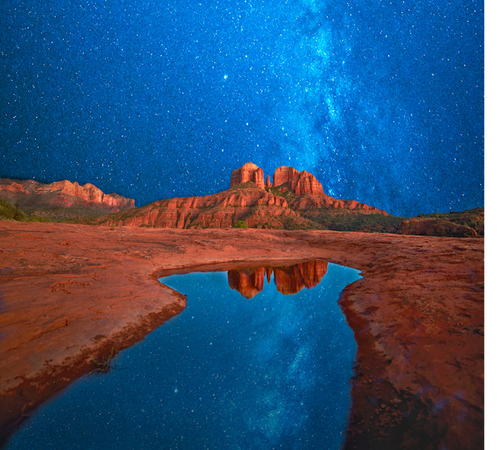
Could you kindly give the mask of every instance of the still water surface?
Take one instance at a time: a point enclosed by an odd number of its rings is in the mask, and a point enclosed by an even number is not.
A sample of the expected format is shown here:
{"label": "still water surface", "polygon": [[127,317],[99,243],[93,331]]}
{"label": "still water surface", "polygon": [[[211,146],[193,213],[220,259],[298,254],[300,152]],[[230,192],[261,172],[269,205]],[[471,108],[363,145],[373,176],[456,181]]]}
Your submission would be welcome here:
{"label": "still water surface", "polygon": [[152,333],[143,341],[120,353],[114,360],[113,368],[108,374],[85,377],[75,383],[62,395],[42,407],[11,439],[7,449],[253,449],[337,449],[342,447],[350,403],[350,381],[356,349],[354,337],[337,303],[340,292],[348,284],[360,278],[358,271],[320,261],[271,270],[266,268],[210,273],[195,273],[172,276],[159,280],[188,297],[186,309]]}

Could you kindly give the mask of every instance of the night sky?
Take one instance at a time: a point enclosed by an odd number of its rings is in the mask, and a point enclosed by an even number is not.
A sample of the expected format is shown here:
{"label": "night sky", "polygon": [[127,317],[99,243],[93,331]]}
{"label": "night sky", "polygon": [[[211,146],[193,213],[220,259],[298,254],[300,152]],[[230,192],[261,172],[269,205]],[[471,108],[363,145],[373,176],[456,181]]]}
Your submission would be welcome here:
{"label": "night sky", "polygon": [[94,184],[106,193],[115,192],[135,199],[138,206],[163,198],[211,194],[228,188],[231,172],[250,160],[271,175],[278,166],[288,165],[314,173],[328,194],[340,199],[354,199],[398,215],[465,210],[484,205],[484,9],[483,0],[350,0],[149,0],[41,1],[3,0],[0,5],[0,176],[49,182],[65,179]]}

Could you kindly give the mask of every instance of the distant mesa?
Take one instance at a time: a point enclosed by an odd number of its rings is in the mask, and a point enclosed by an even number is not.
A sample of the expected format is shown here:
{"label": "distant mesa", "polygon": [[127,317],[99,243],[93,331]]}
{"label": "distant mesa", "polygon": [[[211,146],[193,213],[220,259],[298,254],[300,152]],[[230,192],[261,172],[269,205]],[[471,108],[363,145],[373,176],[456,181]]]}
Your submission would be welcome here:
{"label": "distant mesa", "polygon": [[228,283],[231,289],[236,290],[245,298],[250,299],[254,297],[264,289],[266,278],[268,283],[270,283],[271,277],[274,273],[274,282],[279,292],[285,295],[292,295],[301,291],[304,287],[310,289],[318,284],[327,272],[328,268],[328,262],[321,260],[316,260],[295,264],[295,265],[272,268],[268,267],[261,267],[249,269],[236,269],[228,271]]}
{"label": "distant mesa", "polygon": [[126,198],[114,193],[106,194],[94,185],[88,183],[82,186],[76,182],[72,182],[65,180],[47,184],[31,180],[18,180],[3,178],[0,181],[0,197],[13,204],[18,204],[20,208],[37,209],[72,208],[85,208],[91,210],[96,210],[103,214],[113,213],[135,208],[135,200]]}

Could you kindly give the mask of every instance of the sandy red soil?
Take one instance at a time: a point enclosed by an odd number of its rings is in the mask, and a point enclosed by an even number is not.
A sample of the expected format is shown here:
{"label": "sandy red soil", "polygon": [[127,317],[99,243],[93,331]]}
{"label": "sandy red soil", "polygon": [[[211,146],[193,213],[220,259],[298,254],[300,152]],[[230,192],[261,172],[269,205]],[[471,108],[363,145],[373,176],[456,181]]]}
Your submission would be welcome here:
{"label": "sandy red soil", "polygon": [[213,264],[226,269],[236,262],[278,261],[289,262],[323,259],[361,270],[363,278],[348,286],[341,295],[340,303],[359,346],[352,388],[352,406],[346,449],[477,449],[483,446],[484,334],[484,243],[482,239],[468,239],[317,231],[278,231],[247,229],[174,230],[125,227],[98,227],[78,225],[0,221],[0,425],[2,440],[41,403],[112,355],[140,340],[149,332],[185,308],[185,298],[157,281],[159,274]]}

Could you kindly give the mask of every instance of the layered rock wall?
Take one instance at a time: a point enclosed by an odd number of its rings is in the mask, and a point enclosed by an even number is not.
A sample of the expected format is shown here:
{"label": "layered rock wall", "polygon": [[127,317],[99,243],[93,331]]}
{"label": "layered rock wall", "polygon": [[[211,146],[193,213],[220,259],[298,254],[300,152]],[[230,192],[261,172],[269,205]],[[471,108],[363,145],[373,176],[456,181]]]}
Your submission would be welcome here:
{"label": "layered rock wall", "polygon": [[[334,214],[340,210],[354,211],[358,214],[381,214],[388,215],[386,212],[356,201],[344,201],[325,195],[321,183],[311,174],[305,171],[300,172],[292,167],[282,166],[275,170],[272,186],[268,175],[265,183],[263,170],[250,162],[232,172],[230,190],[203,197],[194,197],[176,198],[155,202],[131,213],[127,212],[110,217],[103,223],[107,225],[125,225],[172,228],[229,228],[237,221],[244,220],[249,227],[300,229],[317,229],[325,228],[324,224],[315,222],[315,216],[323,213]],[[244,185],[250,181],[253,185]],[[293,194],[283,196],[287,193]]]}
{"label": "layered rock wall", "polygon": [[281,166],[275,170],[273,177],[273,187],[277,187],[289,182],[295,178],[299,177],[299,172],[295,168],[286,166]]}
{"label": "layered rock wall", "polygon": [[263,190],[253,189],[245,189],[243,193],[239,191],[229,190],[216,194],[203,197],[196,197],[176,198],[154,202],[137,210],[119,213],[106,219],[103,225],[121,225],[144,226],[162,228],[229,228],[237,221],[244,220],[251,227],[282,227],[282,220],[295,220],[301,223],[308,220],[301,218],[300,214],[290,209],[287,202],[284,198]]}
{"label": "layered rock wall", "polygon": [[89,208],[100,209],[111,213],[135,208],[135,200],[126,198],[114,193],[110,194],[106,194],[94,185],[88,183],[82,186],[78,183],[65,180],[56,182],[49,184],[40,183],[32,180],[22,180],[0,179],[0,197],[14,204],[16,203],[23,207],[36,207],[40,208],[55,207],[64,207],[81,206]]}
{"label": "layered rock wall", "polygon": [[325,195],[321,184],[313,175],[306,171],[298,172],[294,167],[280,166],[275,172],[273,176],[273,187],[282,187],[283,190],[287,189],[298,195],[302,195],[306,194],[311,195]]}

